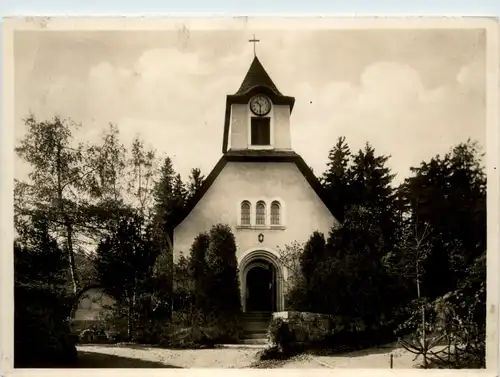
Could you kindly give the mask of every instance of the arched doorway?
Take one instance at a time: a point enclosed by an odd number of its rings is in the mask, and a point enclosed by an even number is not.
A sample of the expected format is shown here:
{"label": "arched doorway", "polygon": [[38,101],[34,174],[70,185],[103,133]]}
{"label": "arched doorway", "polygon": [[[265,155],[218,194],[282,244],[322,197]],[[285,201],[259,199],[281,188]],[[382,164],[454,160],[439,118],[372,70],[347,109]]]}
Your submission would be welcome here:
{"label": "arched doorway", "polygon": [[254,260],[249,266],[246,276],[246,288],[245,307],[247,312],[271,312],[276,311],[276,307],[277,299],[276,300],[277,287],[276,270],[273,264],[263,260]]}
{"label": "arched doorway", "polygon": [[284,310],[284,291],[283,282],[286,277],[284,275],[285,272],[275,252],[269,249],[250,249],[242,254],[238,261],[238,265],[240,273],[241,301],[242,307],[244,312],[278,312]]}

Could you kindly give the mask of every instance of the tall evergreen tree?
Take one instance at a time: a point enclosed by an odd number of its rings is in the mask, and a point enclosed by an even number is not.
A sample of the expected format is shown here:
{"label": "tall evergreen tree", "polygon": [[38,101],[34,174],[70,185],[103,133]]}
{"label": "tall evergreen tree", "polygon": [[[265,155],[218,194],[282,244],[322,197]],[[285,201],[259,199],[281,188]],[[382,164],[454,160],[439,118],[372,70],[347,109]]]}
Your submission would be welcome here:
{"label": "tall evergreen tree", "polygon": [[304,250],[302,254],[300,259],[302,268],[302,272],[307,283],[309,283],[312,279],[314,275],[319,263],[325,258],[325,239],[323,234],[316,231],[311,236],[304,246]]}
{"label": "tall evergreen tree", "polygon": [[361,318],[367,322],[373,323],[379,319],[381,314],[390,310],[390,298],[385,295],[386,287],[385,271],[382,264],[382,259],[387,249],[379,222],[372,209],[354,205],[347,213],[343,226],[339,228],[332,228],[327,241],[327,246],[329,257],[322,269],[324,277],[322,281],[323,289],[326,293],[324,297],[325,306],[331,312],[356,318]]}
{"label": "tall evergreen tree", "polygon": [[205,178],[202,174],[200,169],[198,168],[193,168],[191,171],[187,185],[187,200],[189,200],[195,196],[195,195],[200,189],[204,182]]}
{"label": "tall evergreen tree", "polygon": [[153,190],[154,201],[153,218],[153,227],[155,248],[159,251],[153,270],[153,277],[155,282],[154,295],[157,302],[156,306],[158,313],[164,313],[168,318],[173,310],[174,300],[174,283],[173,244],[173,231],[179,211],[175,195],[176,185],[176,173],[170,158],[166,157],[159,169],[157,181],[155,182]]}
{"label": "tall evergreen tree", "polygon": [[412,168],[413,176],[405,180],[399,189],[400,195],[406,203],[407,215],[413,222],[428,223],[432,228],[432,250],[427,261],[426,272],[423,284],[424,295],[434,298],[451,290],[464,278],[464,270],[486,250],[486,180],[477,144],[469,141],[453,148],[451,152],[442,157],[436,156],[428,162],[422,162],[418,168]]}
{"label": "tall evergreen tree", "polygon": [[173,235],[173,230],[185,205],[187,193],[185,185],[182,181],[180,174],[176,174],[171,159],[167,156],[159,170],[159,177],[155,184],[153,191],[154,193],[155,208],[154,213],[155,220],[163,229],[171,239]]}
{"label": "tall evergreen tree", "polygon": [[210,314],[209,296],[208,293],[209,283],[211,279],[211,271],[208,267],[207,262],[207,255],[210,244],[210,236],[206,233],[201,233],[195,238],[190,251],[190,257],[189,261],[190,267],[190,273],[194,282],[194,303],[197,309],[204,315]]}
{"label": "tall evergreen tree", "polygon": [[351,157],[351,153],[345,137],[339,137],[334,147],[329,151],[327,167],[326,171],[324,172],[321,180],[326,191],[331,205],[340,221],[342,221],[346,210],[348,209],[351,203],[350,191],[351,175],[350,177]]}
{"label": "tall evergreen tree", "polygon": [[158,172],[158,178],[154,185],[153,191],[154,203],[153,217],[157,236],[156,239],[161,249],[168,249],[170,255],[172,251],[172,244],[173,230],[176,219],[176,199],[174,194],[176,175],[171,159],[166,157]]}
{"label": "tall evergreen tree", "polygon": [[238,275],[238,265],[236,255],[236,241],[230,227],[226,225],[218,224],[212,227],[209,232],[210,240],[210,244],[207,255],[207,260],[208,266],[211,272],[211,279],[209,291],[212,304],[217,315],[222,319],[234,320],[241,311],[240,290]]}
{"label": "tall evergreen tree", "polygon": [[379,222],[381,230],[388,246],[394,242],[397,223],[397,214],[394,199],[394,191],[391,185],[393,179],[395,175],[391,174],[390,169],[386,166],[389,156],[377,156],[373,147],[367,142],[365,148],[359,151],[353,158],[353,165],[351,170],[352,180],[350,187],[350,195],[352,195],[352,203],[369,209]]}
{"label": "tall evergreen tree", "polygon": [[305,311],[322,311],[320,300],[321,293],[317,291],[318,285],[318,273],[327,256],[326,251],[326,244],[324,235],[319,232],[314,232],[304,246],[304,249],[300,257],[301,270],[305,286],[303,292],[307,295],[303,299],[300,305]]}
{"label": "tall evergreen tree", "polygon": [[185,183],[183,182],[180,174],[177,174],[174,179],[173,194],[173,195],[174,210],[182,210],[186,202],[186,200],[188,192]]}

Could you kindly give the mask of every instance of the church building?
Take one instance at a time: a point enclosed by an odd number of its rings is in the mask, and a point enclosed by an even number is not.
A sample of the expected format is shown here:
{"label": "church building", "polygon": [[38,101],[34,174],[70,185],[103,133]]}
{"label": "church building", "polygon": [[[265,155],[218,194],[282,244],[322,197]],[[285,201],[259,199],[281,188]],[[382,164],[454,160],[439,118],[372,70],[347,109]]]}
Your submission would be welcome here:
{"label": "church building", "polygon": [[291,141],[291,116],[296,98],[281,93],[264,68],[259,59],[255,56],[243,81],[236,93],[227,96],[222,141],[222,156],[205,181],[200,191],[191,202],[173,233],[174,261],[182,254],[187,256],[195,237],[218,223],[230,225],[236,239],[242,306],[244,312],[273,312],[285,310],[284,283],[287,278],[286,268],[280,264],[279,249],[295,241],[304,243],[315,230],[326,234],[337,221],[326,204],[321,185],[301,156],[294,152]]}

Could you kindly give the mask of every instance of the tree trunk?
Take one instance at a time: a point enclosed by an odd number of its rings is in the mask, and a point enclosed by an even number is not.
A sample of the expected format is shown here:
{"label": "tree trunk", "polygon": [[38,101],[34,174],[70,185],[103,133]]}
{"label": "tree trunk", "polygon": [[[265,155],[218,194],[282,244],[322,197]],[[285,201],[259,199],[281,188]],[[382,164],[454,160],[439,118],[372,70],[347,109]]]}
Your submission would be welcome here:
{"label": "tree trunk", "polygon": [[[428,346],[426,338],[425,319],[425,307],[423,303],[422,306],[422,336],[421,343],[422,347],[423,365],[423,369],[427,368],[427,351],[428,353],[427,346]],[[419,300],[421,297],[420,283],[419,274],[419,262],[417,258],[416,265],[416,277],[417,293]]]}
{"label": "tree trunk", "polygon": [[[174,276],[173,254],[174,250],[173,249],[173,245],[172,240],[173,232],[171,233],[167,230],[163,233],[166,237],[166,239],[169,251],[169,260],[170,276]],[[170,301],[168,318],[171,319],[174,311],[174,308],[173,291],[174,290],[173,285],[169,288]]]}
{"label": "tree trunk", "polygon": [[128,302],[128,306],[127,323],[127,341],[129,341],[129,343],[132,339],[132,300],[129,294]]}
{"label": "tree trunk", "polygon": [[64,218],[64,222],[66,230],[66,247],[68,254],[68,258],[70,274],[73,288],[73,293],[76,295],[78,291],[78,281],[77,277],[75,260],[73,248],[73,230],[71,222],[65,211],[63,197],[63,193],[61,163],[61,154],[62,146],[58,144],[56,160],[57,170],[57,197],[58,203],[57,207],[59,208],[60,213]]}
{"label": "tree trunk", "polygon": [[447,358],[448,362],[448,367],[451,368],[451,355],[452,349],[451,351],[452,341],[452,334],[451,329],[448,333],[448,354]]}
{"label": "tree trunk", "polygon": [[428,348],[427,350],[428,345],[426,337],[425,320],[425,306],[422,306],[422,338],[423,354],[422,352],[423,358],[423,368],[426,369],[427,367],[427,358]]}
{"label": "tree trunk", "polygon": [[66,223],[67,243],[67,247],[69,262],[70,274],[72,282],[74,295],[78,293],[78,279],[76,271],[76,266],[74,253],[73,248],[73,231],[71,223],[67,218]]}

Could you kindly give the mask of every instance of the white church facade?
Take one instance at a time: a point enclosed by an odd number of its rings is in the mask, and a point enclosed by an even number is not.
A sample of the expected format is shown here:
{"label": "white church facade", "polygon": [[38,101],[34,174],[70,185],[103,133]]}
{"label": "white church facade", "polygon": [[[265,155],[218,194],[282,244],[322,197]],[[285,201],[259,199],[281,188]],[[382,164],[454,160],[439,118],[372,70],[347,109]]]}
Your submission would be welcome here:
{"label": "white church facade", "polygon": [[227,96],[223,138],[222,157],[207,177],[200,191],[188,206],[184,216],[173,231],[174,261],[182,254],[187,256],[195,237],[201,232],[207,231],[215,224],[222,223],[230,226],[236,239],[242,305],[244,312],[273,312],[285,310],[284,283],[287,278],[286,268],[280,264],[278,250],[295,241],[305,242],[315,230],[326,234],[337,221],[326,204],[321,185],[303,159],[293,151],[291,143],[291,116],[295,101],[293,97],[283,95],[277,88],[256,56],[236,94]]}

